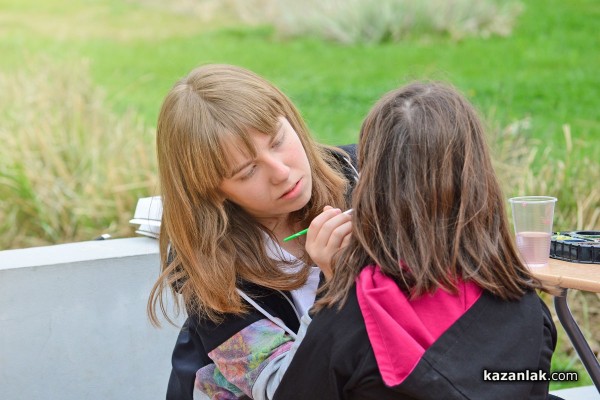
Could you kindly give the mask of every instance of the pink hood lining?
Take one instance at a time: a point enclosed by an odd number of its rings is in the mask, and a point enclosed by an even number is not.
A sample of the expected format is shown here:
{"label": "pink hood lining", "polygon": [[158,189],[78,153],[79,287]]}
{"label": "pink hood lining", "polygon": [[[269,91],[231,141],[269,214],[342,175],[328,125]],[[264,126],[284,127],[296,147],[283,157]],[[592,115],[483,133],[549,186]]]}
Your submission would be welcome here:
{"label": "pink hood lining", "polygon": [[459,295],[453,295],[441,288],[431,295],[427,294],[410,301],[393,280],[382,273],[379,266],[370,265],[364,268],[356,281],[357,298],[365,323],[367,331],[383,381],[388,386],[396,386],[403,382],[411,373],[429,347],[479,299],[482,289],[473,283],[460,281],[458,285]]}

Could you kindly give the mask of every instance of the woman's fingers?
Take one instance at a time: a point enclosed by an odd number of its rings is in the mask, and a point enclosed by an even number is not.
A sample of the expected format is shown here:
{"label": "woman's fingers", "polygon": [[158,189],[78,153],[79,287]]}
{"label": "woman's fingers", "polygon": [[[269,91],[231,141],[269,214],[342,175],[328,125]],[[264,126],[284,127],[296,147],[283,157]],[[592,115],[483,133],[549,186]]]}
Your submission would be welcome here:
{"label": "woman's fingers", "polygon": [[309,226],[308,235],[321,244],[321,246],[338,246],[345,235],[344,230],[341,226],[345,223],[351,221],[350,216],[342,213],[340,209],[329,208],[314,219]]}
{"label": "woman's fingers", "polygon": [[352,224],[349,216],[341,214],[344,217],[342,218],[335,217],[326,222],[321,230],[321,235],[318,237],[326,241],[326,247],[330,247],[333,249],[339,249],[342,245],[342,243],[345,238],[352,230]]}
{"label": "woman's fingers", "polygon": [[347,232],[343,239],[341,244],[340,247],[341,248],[348,246],[350,242],[352,229],[352,224],[351,220],[348,224],[348,227]]}
{"label": "woman's fingers", "polygon": [[328,279],[331,277],[331,261],[334,254],[342,247],[348,243],[352,229],[351,217],[347,214],[343,214],[340,210],[329,207],[325,207],[324,211],[311,222],[308,231],[306,245],[306,250],[313,260],[323,271]]}

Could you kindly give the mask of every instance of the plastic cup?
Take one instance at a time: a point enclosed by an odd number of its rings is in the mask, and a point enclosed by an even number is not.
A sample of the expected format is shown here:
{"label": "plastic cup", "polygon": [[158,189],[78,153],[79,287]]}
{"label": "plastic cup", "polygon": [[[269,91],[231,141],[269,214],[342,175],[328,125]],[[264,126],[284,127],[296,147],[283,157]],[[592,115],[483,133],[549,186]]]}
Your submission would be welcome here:
{"label": "plastic cup", "polygon": [[509,199],[512,209],[512,213],[516,239],[516,245],[523,259],[528,267],[541,267],[547,265],[549,260],[553,222],[554,210],[557,199],[553,197],[543,196],[523,196]]}

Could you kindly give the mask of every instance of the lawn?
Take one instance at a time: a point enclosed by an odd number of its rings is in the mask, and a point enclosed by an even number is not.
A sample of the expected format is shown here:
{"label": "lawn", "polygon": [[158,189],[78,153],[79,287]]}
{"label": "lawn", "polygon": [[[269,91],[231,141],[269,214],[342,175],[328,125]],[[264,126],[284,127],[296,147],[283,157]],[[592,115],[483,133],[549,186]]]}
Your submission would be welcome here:
{"label": "lawn", "polygon": [[[88,81],[80,98],[98,97],[109,112],[138,121],[127,125],[126,132],[143,147],[130,157],[146,152],[145,172],[153,175],[153,130],[162,99],[173,83],[194,67],[209,61],[242,65],[268,78],[293,98],[318,140],[331,144],[355,143],[362,119],[375,100],[384,93],[412,79],[440,79],[449,81],[465,92],[493,127],[526,126],[521,133],[536,152],[529,152],[531,170],[521,173],[534,183],[516,184],[509,180],[507,196],[534,189],[559,197],[560,229],[581,229],[600,220],[597,179],[600,169],[600,38],[598,31],[600,4],[597,0],[527,0],[510,37],[471,38],[455,41],[443,36],[414,37],[401,42],[376,45],[342,45],[324,42],[315,38],[278,39],[270,26],[233,26],[225,20],[207,21],[196,13],[181,13],[157,2],[105,0],[0,0],[0,85],[32,80],[38,75],[49,81],[51,94],[61,102],[61,86],[56,82]],[[133,233],[127,222],[138,196],[157,194],[156,181],[136,176],[135,181],[145,181],[128,192],[128,182],[102,178],[99,184],[119,188],[119,214],[87,219],[88,229],[79,228],[60,238],[61,229],[45,224],[39,231],[48,235],[40,244],[89,238],[90,232],[108,230],[116,237]],[[9,197],[25,193],[35,201],[36,191],[25,179],[10,177],[11,185],[20,187],[0,198],[0,218],[9,203],[19,204],[20,199]],[[14,126],[5,123],[15,115],[0,109],[0,143],[14,137],[25,140]],[[34,211],[42,208],[37,204],[11,213],[11,228],[24,225],[22,218],[41,218]],[[571,369],[578,365],[575,357],[562,351],[554,357],[555,370]],[[14,243],[14,231],[4,230],[0,221],[0,247],[39,243],[34,241]],[[0,149],[0,168],[20,171],[27,166],[15,166],[19,158],[5,165],[12,150]],[[76,110],[66,109],[66,118],[84,119]],[[97,199],[99,204],[115,202],[109,190],[105,198]],[[18,86],[12,93],[0,88],[0,96],[19,96]],[[107,126],[104,141],[112,140],[112,127]],[[74,201],[93,203],[87,198],[77,198],[74,188]],[[54,79],[55,71],[66,71],[61,79]],[[0,169],[0,183],[9,173]],[[21,216],[23,209],[32,209],[31,215]],[[0,97],[6,105],[16,99]],[[65,109],[78,104],[64,101]],[[44,114],[35,110],[44,126]],[[565,138],[565,131],[571,132],[572,142]],[[88,193],[106,193],[89,187]],[[72,169],[84,168],[74,160]],[[580,384],[589,382],[584,372]],[[508,146],[508,152],[524,150]],[[90,124],[103,124],[101,117]],[[556,164],[547,165],[548,160],[558,160]],[[89,174],[103,167],[94,166]],[[71,65],[79,69],[70,74]]]}
{"label": "lawn", "polygon": [[264,75],[282,88],[297,104],[318,138],[329,143],[355,141],[362,118],[373,102],[383,93],[410,79],[447,79],[463,90],[480,109],[503,125],[525,118],[531,118],[531,135],[554,146],[563,146],[563,124],[569,124],[575,138],[587,144],[575,150],[600,160],[599,121],[597,117],[600,76],[597,72],[600,56],[597,22],[600,17],[600,4],[594,0],[555,1],[529,0],[524,3],[524,9],[511,36],[485,39],[466,39],[456,43],[445,37],[418,38],[395,44],[342,46],[311,39],[277,40],[268,27],[242,28],[220,28],[199,21],[197,16],[171,13],[137,4],[110,0],[91,2],[46,1],[40,6],[30,0],[1,0],[0,13],[8,15],[0,43],[3,56],[2,68],[16,68],[34,54],[45,53],[52,59],[67,61],[82,58],[89,58],[94,81],[106,90],[112,103],[121,111],[133,107],[150,125],[155,123],[160,102],[170,86],[194,66],[209,62],[222,62],[242,65]]}

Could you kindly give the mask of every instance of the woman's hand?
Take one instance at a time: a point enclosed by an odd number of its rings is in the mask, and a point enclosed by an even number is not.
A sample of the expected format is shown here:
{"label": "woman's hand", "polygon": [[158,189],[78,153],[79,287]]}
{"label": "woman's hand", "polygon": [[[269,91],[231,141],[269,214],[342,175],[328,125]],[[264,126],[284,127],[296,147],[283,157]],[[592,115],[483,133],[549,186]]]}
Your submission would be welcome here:
{"label": "woman's hand", "polygon": [[323,272],[328,281],[332,276],[331,263],[333,255],[340,249],[348,244],[351,236],[352,227],[351,216],[344,213],[339,209],[326,206],[323,212],[312,221],[308,230],[305,248],[311,258]]}

